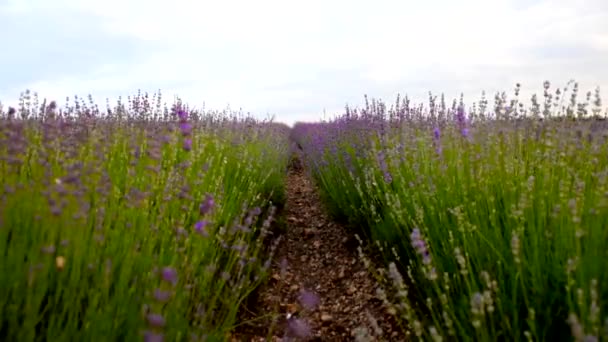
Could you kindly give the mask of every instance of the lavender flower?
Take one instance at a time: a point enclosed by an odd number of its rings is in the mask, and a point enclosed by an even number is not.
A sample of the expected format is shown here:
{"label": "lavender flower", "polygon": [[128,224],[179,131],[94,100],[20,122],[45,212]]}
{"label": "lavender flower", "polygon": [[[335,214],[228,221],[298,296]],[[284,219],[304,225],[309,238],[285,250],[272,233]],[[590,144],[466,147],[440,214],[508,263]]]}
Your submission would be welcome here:
{"label": "lavender flower", "polygon": [[164,337],[163,334],[157,333],[150,331],[145,331],[144,334],[144,341],[147,342],[162,342],[164,341]]}
{"label": "lavender flower", "polygon": [[314,308],[318,305],[320,301],[318,296],[314,293],[303,289],[300,293],[299,300],[301,305],[305,308],[309,310],[314,310]]}
{"label": "lavender flower", "polygon": [[187,122],[184,122],[180,123],[180,129],[183,136],[189,136],[192,132],[192,124]]}
{"label": "lavender flower", "polygon": [[468,131],[467,125],[464,107],[463,105],[460,105],[457,110],[456,117],[457,124],[460,130],[463,137],[467,138],[469,134],[469,129]]}
{"label": "lavender flower", "polygon": [[188,114],[184,109],[180,108],[178,108],[177,113],[178,119],[179,117],[180,122],[185,122],[188,118]]}
{"label": "lavender flower", "polygon": [[462,128],[461,133],[464,138],[467,138],[469,135],[469,129],[467,127],[463,127],[465,128]]}
{"label": "lavender flower", "polygon": [[147,320],[149,324],[153,327],[164,327],[166,323],[166,322],[163,316],[159,314],[156,314],[152,313],[147,315]]}
{"label": "lavender flower", "polygon": [[412,241],[411,243],[413,248],[415,248],[416,252],[423,257],[423,263],[426,265],[430,264],[431,260],[431,257],[424,240],[419,229],[415,227],[410,236]]}
{"label": "lavender flower", "polygon": [[162,279],[165,281],[174,285],[177,283],[178,279],[177,271],[174,268],[170,267],[164,267],[162,271]]}
{"label": "lavender flower", "polygon": [[209,222],[205,220],[202,220],[195,223],[194,228],[197,233],[205,237],[208,237],[209,235],[205,228],[209,223]]}
{"label": "lavender flower", "polygon": [[378,155],[377,158],[379,165],[380,169],[383,173],[384,179],[386,183],[391,183],[392,181],[392,175],[391,175],[387,165],[384,151],[381,150]]}
{"label": "lavender flower", "polygon": [[440,129],[439,127],[435,127],[433,131],[433,143],[435,147],[435,150],[438,155],[441,155],[442,153],[442,147],[440,138],[441,134]]}
{"label": "lavender flower", "polygon": [[182,146],[185,151],[191,151],[192,147],[192,139],[188,138],[185,138],[183,141],[183,146]]}
{"label": "lavender flower", "polygon": [[200,215],[205,215],[209,213],[213,208],[215,204],[213,196],[209,194],[206,194],[205,198],[201,204],[199,208]]}
{"label": "lavender flower", "polygon": [[171,296],[171,292],[168,291],[164,291],[160,289],[155,289],[154,294],[154,299],[159,302],[163,303],[168,301]]}
{"label": "lavender flower", "polygon": [[286,336],[290,337],[305,338],[311,336],[311,329],[309,325],[304,320],[296,318],[291,318],[288,322],[286,330]]}

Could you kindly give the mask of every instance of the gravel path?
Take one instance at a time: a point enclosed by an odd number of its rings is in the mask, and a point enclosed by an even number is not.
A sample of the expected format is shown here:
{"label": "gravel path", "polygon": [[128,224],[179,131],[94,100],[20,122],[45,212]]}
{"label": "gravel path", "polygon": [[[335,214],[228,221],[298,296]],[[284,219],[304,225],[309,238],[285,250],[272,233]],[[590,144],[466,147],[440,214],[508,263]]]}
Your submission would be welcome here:
{"label": "gravel path", "polygon": [[232,337],[233,341],[265,341],[272,326],[271,341],[405,341],[403,334],[377,297],[375,281],[367,271],[357,254],[356,248],[357,244],[344,227],[333,222],[326,214],[311,182],[302,171],[296,169],[289,172],[287,183],[288,193],[286,208],[288,227],[277,250],[270,281],[260,292],[255,306],[260,316],[277,310],[280,314],[278,321],[260,320],[257,327],[248,327]]}

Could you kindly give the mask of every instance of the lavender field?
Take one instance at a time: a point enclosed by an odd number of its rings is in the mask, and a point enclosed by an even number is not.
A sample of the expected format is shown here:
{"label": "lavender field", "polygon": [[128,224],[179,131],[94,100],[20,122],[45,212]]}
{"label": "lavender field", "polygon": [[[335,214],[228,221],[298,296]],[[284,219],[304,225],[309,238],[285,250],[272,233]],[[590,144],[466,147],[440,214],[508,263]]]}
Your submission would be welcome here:
{"label": "lavender field", "polygon": [[[580,95],[577,83],[553,89],[547,81],[539,96],[520,100],[520,88],[472,103],[430,95],[428,104],[416,104],[399,96],[391,106],[378,99],[365,99],[364,105],[349,107],[333,120],[289,126],[228,111],[200,111],[178,100],[167,106],[160,94],[138,94],[112,106],[100,107],[89,99],[75,99],[62,106],[26,91],[18,108],[0,108],[0,341],[233,341],[238,328],[248,323],[241,315],[258,289],[271,281],[278,262],[273,254],[281,242],[280,235],[291,228],[281,213],[287,199],[287,170],[299,164],[322,196],[324,208],[358,240],[358,257],[377,282],[375,295],[399,330],[388,336],[352,337],[359,341],[608,341],[608,115],[599,90]],[[293,338],[305,340],[312,337],[304,319],[297,318],[287,327],[299,326]],[[285,315],[270,307],[260,309],[265,316]],[[327,262],[325,273],[338,272]],[[330,251],[318,248],[321,258]],[[320,302],[313,293],[307,301]]]}
{"label": "lavender field", "polygon": [[347,109],[345,114],[330,122],[295,125],[291,135],[302,145],[310,174],[316,180],[328,206],[336,217],[349,223],[355,233],[374,243],[371,249],[381,256],[386,267],[374,271],[384,286],[378,292],[390,311],[410,329],[412,336],[424,341],[570,341],[608,341],[608,187],[608,126],[599,91],[578,95],[578,83],[552,90],[546,81],[541,96],[519,100],[519,84],[510,95],[497,93],[492,104],[484,97],[473,106],[466,106],[461,100],[450,103],[431,95],[428,106],[412,105],[407,99],[398,99],[390,108],[382,101],[370,100],[360,109]]}
{"label": "lavender field", "polygon": [[234,113],[196,113],[177,101],[171,108],[163,107],[160,95],[150,97],[140,94],[112,108],[102,109],[81,99],[60,108],[55,102],[38,103],[36,98],[26,94],[21,107],[3,110],[0,125],[0,177],[2,185],[0,200],[0,339],[4,341],[135,341],[222,340],[236,324],[237,311],[250,292],[266,279],[270,262],[271,249],[268,244],[276,209],[283,201],[283,176],[288,160],[287,146],[288,126],[260,122]]}

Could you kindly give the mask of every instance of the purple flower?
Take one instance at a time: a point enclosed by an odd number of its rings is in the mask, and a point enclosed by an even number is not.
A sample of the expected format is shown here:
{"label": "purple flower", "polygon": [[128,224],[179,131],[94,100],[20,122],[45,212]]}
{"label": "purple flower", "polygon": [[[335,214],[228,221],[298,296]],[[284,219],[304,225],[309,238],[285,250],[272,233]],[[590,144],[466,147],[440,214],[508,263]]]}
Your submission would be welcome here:
{"label": "purple flower", "polygon": [[433,131],[433,143],[435,147],[435,150],[438,155],[441,155],[442,153],[442,149],[440,137],[441,134],[440,129],[439,127],[435,127]]}
{"label": "purple flower", "polygon": [[440,131],[439,127],[435,127],[433,131],[434,138],[435,140],[439,140],[440,138]]}
{"label": "purple flower", "polygon": [[164,341],[164,337],[163,334],[157,333],[150,331],[145,331],[144,334],[144,341],[147,342],[162,342]]}
{"label": "purple flower", "polygon": [[460,105],[457,109],[456,118],[458,124],[462,126],[463,124],[464,126],[466,118],[465,113],[464,106]]}
{"label": "purple flower", "polygon": [[247,216],[244,221],[244,223],[246,227],[250,227],[253,221],[253,218],[251,216]]}
{"label": "purple flower", "polygon": [[205,237],[209,236],[208,232],[205,229],[209,222],[205,220],[202,220],[195,223],[194,228],[196,232]]}
{"label": "purple flower", "polygon": [[162,279],[165,281],[170,283],[174,285],[177,283],[178,279],[177,271],[174,268],[170,267],[164,267],[162,271]]}
{"label": "purple flower", "polygon": [[159,314],[156,314],[152,313],[147,315],[147,320],[149,324],[153,327],[164,327],[166,323],[166,322],[163,316]]}
{"label": "purple flower", "polygon": [[318,296],[314,293],[303,289],[300,293],[299,300],[301,305],[305,308],[309,310],[314,310],[314,308],[318,305],[320,301]]}
{"label": "purple flower", "polygon": [[161,302],[163,303],[168,301],[171,296],[171,293],[168,291],[164,291],[160,289],[155,289],[154,294],[154,299],[159,302]]}
{"label": "purple flower", "polygon": [[181,108],[177,110],[177,115],[181,122],[185,122],[188,118],[188,113],[183,109]]}
{"label": "purple flower", "polygon": [[419,229],[420,228],[414,228],[410,236],[411,238],[411,244],[413,248],[415,248],[416,252],[423,257],[423,263],[427,265],[431,263],[431,257],[429,252],[426,246],[426,244]]}
{"label": "purple flower", "polygon": [[187,136],[191,134],[192,132],[192,124],[187,122],[182,122],[184,123],[180,123],[180,128],[182,135]]}
{"label": "purple flower", "polygon": [[212,195],[208,194],[206,194],[205,198],[201,204],[199,208],[200,215],[204,215],[210,212],[213,208],[215,204],[214,200]]}
{"label": "purple flower", "polygon": [[183,141],[183,149],[186,151],[191,151],[192,147],[192,139],[188,138],[185,138]]}
{"label": "purple flower", "polygon": [[286,331],[286,335],[290,337],[305,338],[311,336],[311,328],[303,319],[294,318],[289,320]]}

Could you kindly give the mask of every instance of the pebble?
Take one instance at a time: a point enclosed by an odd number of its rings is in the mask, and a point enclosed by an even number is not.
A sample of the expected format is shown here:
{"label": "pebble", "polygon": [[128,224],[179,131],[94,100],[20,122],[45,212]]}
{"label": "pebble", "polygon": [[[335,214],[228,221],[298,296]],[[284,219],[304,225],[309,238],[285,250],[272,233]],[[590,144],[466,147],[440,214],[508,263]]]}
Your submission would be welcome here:
{"label": "pebble", "polygon": [[355,286],[351,285],[346,291],[348,295],[351,295],[356,292],[356,290]]}

